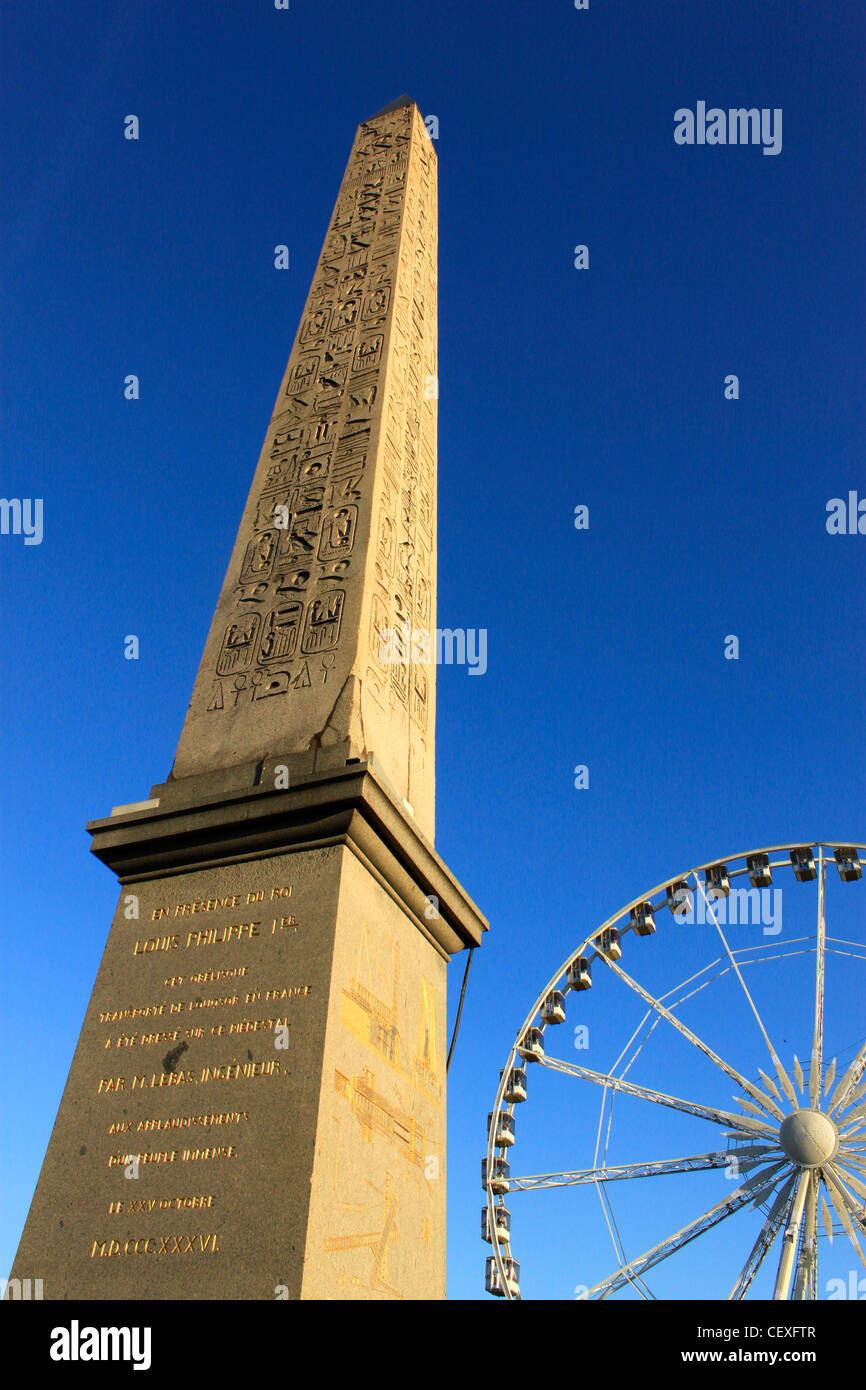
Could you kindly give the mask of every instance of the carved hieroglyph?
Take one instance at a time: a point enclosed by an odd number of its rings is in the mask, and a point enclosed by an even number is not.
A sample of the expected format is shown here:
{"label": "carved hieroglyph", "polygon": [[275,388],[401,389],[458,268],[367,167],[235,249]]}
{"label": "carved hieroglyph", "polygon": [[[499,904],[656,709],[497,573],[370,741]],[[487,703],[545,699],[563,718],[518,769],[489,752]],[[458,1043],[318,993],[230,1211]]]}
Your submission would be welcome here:
{"label": "carved hieroglyph", "polygon": [[[171,774],[176,779],[282,755],[306,755],[303,768],[335,766],[372,753],[395,791],[410,803],[418,829],[434,840],[435,607],[436,597],[436,225],[436,155],[418,108],[408,100],[360,125],[284,376],[203,655]],[[387,630],[402,634],[400,645],[382,639]]]}

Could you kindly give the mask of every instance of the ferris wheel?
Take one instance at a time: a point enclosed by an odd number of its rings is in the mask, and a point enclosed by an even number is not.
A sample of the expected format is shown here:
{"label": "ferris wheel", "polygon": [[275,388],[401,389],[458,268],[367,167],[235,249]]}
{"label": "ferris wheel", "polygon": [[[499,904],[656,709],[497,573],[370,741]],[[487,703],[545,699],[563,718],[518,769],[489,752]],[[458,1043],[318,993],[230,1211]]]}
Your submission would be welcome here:
{"label": "ferris wheel", "polygon": [[[589,934],[543,987],[522,1024],[504,1066],[488,1123],[487,1153],[482,1165],[482,1237],[493,1249],[486,1261],[486,1292],[510,1300],[522,1299],[518,1244],[543,1266],[552,1231],[561,1236],[563,1221],[550,1202],[571,1201],[566,1227],[581,1283],[557,1295],[584,1299],[678,1297],[740,1300],[750,1297],[809,1300],[828,1295],[819,1286],[819,1271],[866,1261],[866,1005],[861,962],[866,962],[866,932],[861,892],[844,886],[861,881],[860,844],[803,843],[762,848],[700,865],[641,894]],[[574,1009],[584,1021],[574,1027],[574,1048],[586,1049],[591,1026],[604,1052],[600,1070],[566,1058],[568,1013]],[[515,1159],[524,1148],[530,1168],[546,1164],[555,1150],[557,1170],[528,1172]],[[669,1158],[666,1146],[694,1136],[693,1153]],[[540,1236],[533,1235],[535,1201],[548,1203]],[[660,1238],[642,1244],[655,1219]],[[657,1295],[648,1281],[662,1277],[664,1291]],[[677,1213],[690,1218],[672,1229]],[[540,1109],[533,1127],[536,1090]]]}

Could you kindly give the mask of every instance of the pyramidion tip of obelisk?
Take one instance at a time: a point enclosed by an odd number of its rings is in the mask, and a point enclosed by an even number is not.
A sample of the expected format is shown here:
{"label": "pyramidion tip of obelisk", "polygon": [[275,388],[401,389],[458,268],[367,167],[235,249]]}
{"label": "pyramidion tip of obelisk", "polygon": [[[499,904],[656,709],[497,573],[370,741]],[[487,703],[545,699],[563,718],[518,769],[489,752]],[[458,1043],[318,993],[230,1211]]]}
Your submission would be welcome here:
{"label": "pyramidion tip of obelisk", "polygon": [[374,120],[384,115],[407,106],[411,106],[416,104],[410,96],[405,93],[369,117],[368,121]]}

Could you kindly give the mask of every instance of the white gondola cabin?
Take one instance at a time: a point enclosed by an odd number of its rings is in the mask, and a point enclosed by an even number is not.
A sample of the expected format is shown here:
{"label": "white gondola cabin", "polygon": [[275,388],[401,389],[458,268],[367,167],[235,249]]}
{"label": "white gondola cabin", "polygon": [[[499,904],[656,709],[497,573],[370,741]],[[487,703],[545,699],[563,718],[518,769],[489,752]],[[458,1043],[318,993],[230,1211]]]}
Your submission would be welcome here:
{"label": "white gondola cabin", "polygon": [[542,1029],[535,1027],[530,1027],[525,1033],[518,1047],[518,1051],[525,1060],[535,1062],[542,1060],[545,1055]]}
{"label": "white gondola cabin", "polygon": [[861,878],[862,871],[858,853],[854,847],[836,847],[834,854],[840,877],[843,882],[852,882]]}
{"label": "white gondola cabin", "polygon": [[773,883],[768,854],[762,854],[747,856],[747,866],[750,883],[755,887],[768,887]]}
{"label": "white gondola cabin", "polygon": [[814,880],[817,876],[817,870],[811,847],[803,847],[790,850],[790,855],[795,877],[798,881],[803,882]]}
{"label": "white gondola cabin", "polygon": [[592,985],[590,960],[586,957],[581,956],[576,959],[568,966],[566,975],[568,988],[575,991],[589,990]]}
{"label": "white gondola cabin", "polygon": [[[508,1147],[514,1145],[516,1134],[515,1116],[506,1111],[499,1113],[496,1122],[496,1132],[494,1142],[496,1147]],[[489,1112],[487,1128],[489,1138],[494,1119],[494,1112]]]}
{"label": "white gondola cabin", "polygon": [[[491,1256],[486,1260],[486,1270],[485,1283],[486,1291],[494,1296],[505,1297],[506,1290],[503,1286],[496,1263],[495,1258]],[[519,1296],[519,1277],[520,1267],[519,1262],[509,1257],[503,1257],[503,1264],[508,1291],[515,1297]]]}
{"label": "white gondola cabin", "polygon": [[598,951],[612,961],[618,961],[623,956],[618,929],[612,928],[606,928],[597,938]]}
{"label": "white gondola cabin", "polygon": [[[498,1157],[494,1157],[489,1187],[495,1195],[503,1195],[509,1191],[510,1185],[510,1166],[506,1160]],[[487,1175],[488,1171],[486,1157],[482,1162],[482,1186],[486,1189],[488,1185]]]}
{"label": "white gondola cabin", "polygon": [[[510,1214],[506,1207],[498,1205],[493,1207],[494,1215],[494,1228],[499,1241],[508,1241],[510,1237]],[[489,1209],[485,1206],[482,1210],[482,1239],[486,1242],[492,1244],[492,1237],[490,1232]]]}
{"label": "white gondola cabin", "polygon": [[648,936],[654,933],[656,929],[651,902],[645,901],[634,906],[630,912],[630,924],[635,933],[640,936]]}
{"label": "white gondola cabin", "polygon": [[525,1101],[527,1097],[527,1074],[525,1068],[519,1067],[513,1067],[509,1072],[504,1091],[504,1101],[511,1104]]}
{"label": "white gondola cabin", "polygon": [[726,864],[717,864],[708,868],[705,872],[705,889],[707,897],[711,900],[726,897],[730,894],[730,879]]}
{"label": "white gondola cabin", "polygon": [[666,899],[667,905],[672,914],[683,920],[692,910],[692,894],[685,880],[677,880],[666,887]]}
{"label": "white gondola cabin", "polygon": [[560,990],[552,990],[547,995],[541,1009],[541,1016],[546,1024],[560,1024],[564,1022],[566,1017],[564,1005],[564,996]]}

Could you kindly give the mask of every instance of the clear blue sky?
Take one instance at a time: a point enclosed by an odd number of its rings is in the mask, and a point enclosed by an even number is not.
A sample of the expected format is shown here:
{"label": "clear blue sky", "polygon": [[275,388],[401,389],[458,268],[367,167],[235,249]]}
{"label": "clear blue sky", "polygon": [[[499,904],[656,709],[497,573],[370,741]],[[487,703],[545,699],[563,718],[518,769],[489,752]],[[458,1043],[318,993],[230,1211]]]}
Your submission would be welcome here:
{"label": "clear blue sky", "polygon": [[[485,1250],[478,1237],[485,1118],[512,1038],[540,986],[593,926],[666,875],[735,850],[798,839],[864,840],[863,603],[866,536],[828,536],[826,502],[866,488],[864,441],[864,12],[853,0],[638,3],[492,0],[293,0],[287,13],[262,0],[106,5],[8,0],[2,17],[4,151],[1,494],[45,500],[42,545],[2,535],[3,1127],[1,1270],[8,1269],[25,1218],[117,897],[114,877],[89,854],[85,824],[166,777],[247,490],[357,123],[406,90],[439,122],[440,263],[439,626],[488,630],[488,672],[439,671],[437,848],[493,925],[474,963],[449,1095],[449,1294],[479,1297]],[[783,109],[783,150],[676,145],[673,112],[697,105]],[[567,1297],[572,1276],[564,1252],[551,1253],[551,1296]],[[866,1034],[862,1012],[838,1023],[840,1047]],[[126,114],[140,116],[141,140],[123,140]],[[141,400],[124,401],[123,378],[140,376]],[[274,270],[275,244],[290,246],[291,270]],[[459,991],[462,957],[450,966],[451,1014]],[[141,660],[124,660],[123,638],[139,635]],[[574,530],[576,505],[590,507],[589,531]],[[724,400],[724,378],[739,376],[740,400]],[[589,246],[589,270],[574,269],[575,245]],[[574,765],[589,767],[589,789],[574,789]],[[723,658],[727,635],[739,636],[739,661]]]}

